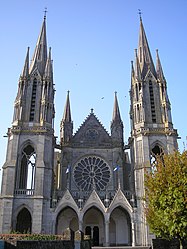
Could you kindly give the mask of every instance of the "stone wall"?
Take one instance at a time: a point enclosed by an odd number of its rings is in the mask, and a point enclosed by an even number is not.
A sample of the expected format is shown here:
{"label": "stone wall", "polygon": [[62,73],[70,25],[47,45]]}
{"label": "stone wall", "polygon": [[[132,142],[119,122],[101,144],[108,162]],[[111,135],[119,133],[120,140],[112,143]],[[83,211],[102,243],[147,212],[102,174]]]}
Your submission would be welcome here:
{"label": "stone wall", "polygon": [[[178,240],[177,239],[175,240],[158,239],[157,239],[153,239],[153,249],[178,249],[180,248],[180,244]],[[183,246],[183,249],[187,249],[187,241],[186,241]]]}
{"label": "stone wall", "polygon": [[84,234],[80,231],[79,230],[74,233],[71,229],[68,228],[64,230],[62,235],[55,235],[33,234],[0,234],[0,249],[75,249],[73,248],[82,249],[91,249],[91,242],[88,238],[84,238]]}
{"label": "stone wall", "polygon": [[74,243],[71,241],[17,241],[17,249],[34,249],[38,248],[43,249],[49,249],[53,248],[58,249],[74,249]]}

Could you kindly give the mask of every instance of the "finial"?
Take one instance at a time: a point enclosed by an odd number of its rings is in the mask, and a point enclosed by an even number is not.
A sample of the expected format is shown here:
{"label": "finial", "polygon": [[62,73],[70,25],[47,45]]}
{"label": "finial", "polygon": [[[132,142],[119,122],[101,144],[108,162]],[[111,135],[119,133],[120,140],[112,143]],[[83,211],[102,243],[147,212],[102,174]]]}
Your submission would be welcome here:
{"label": "finial", "polygon": [[45,7],[44,14],[44,20],[46,20],[46,15],[48,11],[47,12],[47,7]]}
{"label": "finial", "polygon": [[117,96],[117,91],[115,91],[115,96]]}
{"label": "finial", "polygon": [[91,112],[93,115],[93,110],[95,109],[91,108]]}
{"label": "finial", "polygon": [[137,49],[135,49],[135,55],[137,58]]}
{"label": "finial", "polygon": [[141,18],[142,14],[141,9],[138,9],[138,13],[140,18],[140,22],[142,20],[142,16]]}
{"label": "finial", "polygon": [[120,179],[118,179],[118,189],[121,189],[121,186]]}

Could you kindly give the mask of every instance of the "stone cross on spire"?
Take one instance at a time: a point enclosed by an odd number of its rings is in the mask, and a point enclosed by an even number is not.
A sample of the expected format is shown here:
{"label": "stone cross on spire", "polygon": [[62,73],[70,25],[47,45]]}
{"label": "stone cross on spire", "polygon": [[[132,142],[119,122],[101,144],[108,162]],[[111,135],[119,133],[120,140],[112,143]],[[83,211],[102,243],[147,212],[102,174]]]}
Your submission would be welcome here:
{"label": "stone cross on spire", "polygon": [[141,9],[138,9],[138,13],[141,21],[142,18],[141,16],[142,14]]}
{"label": "stone cross on spire", "polygon": [[48,11],[47,12],[47,7],[45,7],[44,14],[44,19],[46,19],[46,15]]}

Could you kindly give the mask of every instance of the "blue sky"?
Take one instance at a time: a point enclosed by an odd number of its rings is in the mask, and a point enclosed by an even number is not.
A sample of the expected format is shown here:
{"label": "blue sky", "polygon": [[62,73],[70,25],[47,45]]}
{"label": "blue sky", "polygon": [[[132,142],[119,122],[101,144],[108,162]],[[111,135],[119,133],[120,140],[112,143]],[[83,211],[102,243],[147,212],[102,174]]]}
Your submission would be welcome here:
{"label": "blue sky", "polygon": [[0,42],[1,54],[0,67],[1,71],[0,126],[0,165],[2,166],[5,160],[7,143],[7,138],[3,137],[11,125],[13,113],[13,104],[16,96],[19,76],[22,70],[27,48],[30,47],[30,57],[32,56],[43,19],[45,6],[47,10],[47,32],[48,46],[52,46],[52,55],[54,62],[54,78],[56,91],[55,102],[56,111],[55,126],[55,134],[59,137],[60,123],[63,113],[67,91],[70,90],[71,109],[75,132],[89,114],[91,108],[104,126],[109,132],[113,108],[114,94],[117,90],[120,109],[125,128],[125,139],[127,143],[130,132],[129,109],[129,99],[131,60],[134,60],[134,49],[138,46],[139,23],[138,9],[141,9],[143,22],[153,59],[155,61],[155,50],[159,48],[159,53],[168,86],[168,92],[171,103],[174,127],[177,128],[180,137],[179,146],[182,151],[186,143],[187,129],[186,99],[187,87],[186,73],[187,69],[187,13],[187,0],[159,0],[155,1],[141,0],[36,0],[7,0],[0,3],[1,12],[0,19],[0,25],[1,37]]}

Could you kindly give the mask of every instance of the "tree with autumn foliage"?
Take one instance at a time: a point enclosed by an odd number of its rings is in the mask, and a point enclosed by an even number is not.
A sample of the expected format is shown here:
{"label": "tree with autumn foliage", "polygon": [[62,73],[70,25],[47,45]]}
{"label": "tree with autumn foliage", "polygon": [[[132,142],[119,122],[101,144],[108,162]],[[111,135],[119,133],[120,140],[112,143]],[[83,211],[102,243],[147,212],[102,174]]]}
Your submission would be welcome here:
{"label": "tree with autumn foliage", "polygon": [[145,182],[145,199],[147,204],[146,211],[147,221],[149,225],[151,230],[156,236],[168,239],[172,239],[177,238],[180,240],[180,248],[183,248],[183,244],[184,240],[187,240],[187,151],[180,153],[179,151],[175,151],[173,154],[165,155],[156,157],[155,166],[155,171],[146,173]]}

